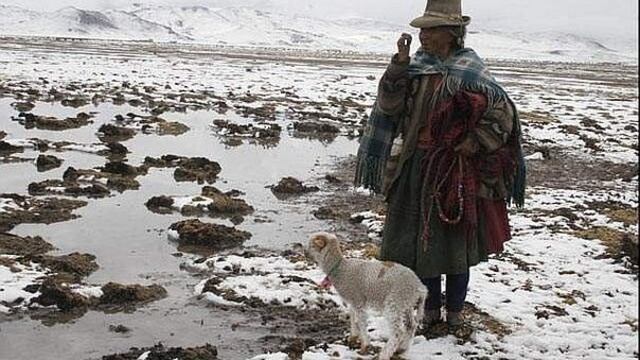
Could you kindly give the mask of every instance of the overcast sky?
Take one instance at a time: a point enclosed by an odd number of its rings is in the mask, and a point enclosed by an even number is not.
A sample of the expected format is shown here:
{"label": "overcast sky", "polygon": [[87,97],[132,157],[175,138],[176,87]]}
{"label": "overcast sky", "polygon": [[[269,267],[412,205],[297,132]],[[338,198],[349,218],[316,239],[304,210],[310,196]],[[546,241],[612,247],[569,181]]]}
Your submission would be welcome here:
{"label": "overcast sky", "polygon": [[[472,17],[472,24],[484,29],[494,29],[516,31],[544,31],[551,30],[591,35],[620,36],[626,38],[637,38],[638,26],[638,0],[463,0],[463,12]],[[74,6],[86,9],[103,9],[128,6],[135,2],[147,4],[225,6],[251,5],[257,8],[305,13],[318,17],[351,15],[376,18],[398,23],[406,23],[414,17],[422,13],[426,4],[425,0],[407,0],[403,1],[391,0],[310,0],[139,0],[135,1],[115,0],[0,0],[0,3],[16,5],[37,10],[53,11],[66,6]]]}

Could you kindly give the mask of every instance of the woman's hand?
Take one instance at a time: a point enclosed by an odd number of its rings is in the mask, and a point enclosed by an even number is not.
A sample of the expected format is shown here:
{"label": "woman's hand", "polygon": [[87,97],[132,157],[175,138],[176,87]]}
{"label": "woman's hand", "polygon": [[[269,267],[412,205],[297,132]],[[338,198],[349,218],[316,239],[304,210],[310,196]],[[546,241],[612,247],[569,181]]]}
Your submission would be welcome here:
{"label": "woman's hand", "polygon": [[412,36],[407,33],[403,33],[397,42],[398,54],[397,58],[398,62],[403,63],[408,62],[410,57],[410,48],[412,40]]}

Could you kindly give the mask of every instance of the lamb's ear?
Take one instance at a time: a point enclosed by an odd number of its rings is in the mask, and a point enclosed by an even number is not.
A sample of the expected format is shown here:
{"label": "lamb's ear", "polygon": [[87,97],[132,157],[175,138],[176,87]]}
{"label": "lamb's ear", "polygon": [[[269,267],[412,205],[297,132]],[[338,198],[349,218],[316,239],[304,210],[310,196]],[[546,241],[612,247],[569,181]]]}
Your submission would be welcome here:
{"label": "lamb's ear", "polygon": [[327,240],[325,236],[321,235],[317,235],[313,238],[312,242],[314,246],[320,250],[322,250],[327,244]]}

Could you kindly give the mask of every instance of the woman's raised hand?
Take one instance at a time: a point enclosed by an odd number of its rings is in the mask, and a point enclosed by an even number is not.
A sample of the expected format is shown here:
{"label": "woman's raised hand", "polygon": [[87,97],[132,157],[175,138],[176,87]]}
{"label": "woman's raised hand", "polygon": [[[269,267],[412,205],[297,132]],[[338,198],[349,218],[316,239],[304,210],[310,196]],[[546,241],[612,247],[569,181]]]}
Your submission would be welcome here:
{"label": "woman's raised hand", "polygon": [[398,52],[398,62],[408,62],[410,55],[410,48],[412,40],[412,36],[407,33],[403,33],[400,37],[397,42]]}

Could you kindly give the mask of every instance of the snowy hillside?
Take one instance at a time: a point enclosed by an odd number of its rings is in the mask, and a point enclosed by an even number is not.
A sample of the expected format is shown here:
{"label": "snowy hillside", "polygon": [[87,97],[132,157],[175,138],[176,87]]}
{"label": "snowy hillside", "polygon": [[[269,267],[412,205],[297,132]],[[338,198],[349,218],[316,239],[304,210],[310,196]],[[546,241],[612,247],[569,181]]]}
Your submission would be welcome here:
{"label": "snowy hillside", "polygon": [[[120,39],[189,42],[224,45],[239,45],[315,49],[336,49],[366,52],[388,53],[394,50],[395,40],[399,33],[411,30],[407,26],[369,19],[351,17],[347,18],[323,19],[244,7],[167,6],[137,5],[121,9],[94,11],[68,7],[50,13],[29,10],[14,6],[0,5],[0,35],[36,35],[112,39]],[[589,62],[610,61],[637,62],[637,46],[613,42],[603,44],[589,37],[565,33],[510,33],[480,29],[473,27],[467,43],[485,57],[515,59]]]}

